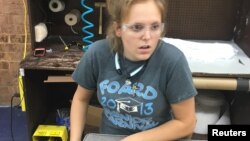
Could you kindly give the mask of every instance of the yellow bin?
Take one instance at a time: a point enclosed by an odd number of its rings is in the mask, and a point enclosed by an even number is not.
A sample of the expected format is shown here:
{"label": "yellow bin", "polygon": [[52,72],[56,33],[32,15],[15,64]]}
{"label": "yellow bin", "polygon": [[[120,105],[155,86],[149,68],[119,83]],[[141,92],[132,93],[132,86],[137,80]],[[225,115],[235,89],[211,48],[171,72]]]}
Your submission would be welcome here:
{"label": "yellow bin", "polygon": [[53,138],[61,138],[62,141],[68,141],[68,134],[66,126],[49,125],[39,125],[35,132],[34,133],[32,137],[32,140],[34,141],[38,141],[40,137],[41,138],[44,137],[48,138],[48,141],[53,141]]}

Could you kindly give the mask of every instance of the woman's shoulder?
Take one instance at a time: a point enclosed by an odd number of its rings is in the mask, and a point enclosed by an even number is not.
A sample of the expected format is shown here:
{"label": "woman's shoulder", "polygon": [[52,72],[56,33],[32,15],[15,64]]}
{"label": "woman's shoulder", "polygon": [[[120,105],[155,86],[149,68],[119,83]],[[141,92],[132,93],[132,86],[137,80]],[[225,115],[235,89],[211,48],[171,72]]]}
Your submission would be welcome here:
{"label": "woman's shoulder", "polygon": [[112,52],[109,46],[109,43],[107,39],[101,39],[103,40],[98,40],[92,43],[84,54],[85,58],[86,58],[86,57],[91,59],[92,60],[97,60],[101,61],[106,60],[112,56]]}
{"label": "woman's shoulder", "polygon": [[101,52],[111,50],[109,48],[109,44],[107,39],[100,39],[102,40],[98,40],[92,43],[89,47],[87,51],[96,52]]}
{"label": "woman's shoulder", "polygon": [[183,52],[173,45],[165,42],[162,40],[160,40],[158,49],[157,49],[156,53],[157,55],[155,56],[160,56],[165,59],[172,60],[174,60],[184,56]]}

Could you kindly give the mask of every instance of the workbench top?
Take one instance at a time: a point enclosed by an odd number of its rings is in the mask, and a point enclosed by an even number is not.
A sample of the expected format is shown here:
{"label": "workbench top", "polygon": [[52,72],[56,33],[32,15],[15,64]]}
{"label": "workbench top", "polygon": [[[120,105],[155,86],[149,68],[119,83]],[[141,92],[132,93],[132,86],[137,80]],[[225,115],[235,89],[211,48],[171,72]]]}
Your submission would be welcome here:
{"label": "workbench top", "polygon": [[37,69],[56,70],[62,70],[73,71],[78,63],[84,52],[77,48],[70,48],[69,50],[59,49],[52,49],[52,52],[46,53],[45,56],[39,57],[35,57],[32,52],[28,55],[27,55],[25,59],[21,61],[20,66],[20,68],[29,69]]}

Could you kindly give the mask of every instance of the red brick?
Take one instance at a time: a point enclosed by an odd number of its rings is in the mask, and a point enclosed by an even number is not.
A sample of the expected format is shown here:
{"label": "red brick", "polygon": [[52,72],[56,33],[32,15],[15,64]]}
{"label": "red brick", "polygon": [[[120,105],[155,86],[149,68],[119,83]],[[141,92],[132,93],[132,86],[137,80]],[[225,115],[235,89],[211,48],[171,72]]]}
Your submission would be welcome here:
{"label": "red brick", "polygon": [[[0,104],[3,105],[10,105],[11,103],[11,97],[14,96],[12,95],[18,91],[12,86],[13,87],[8,86],[10,87],[4,86],[0,86],[0,94],[1,92],[0,99]],[[13,101],[13,105],[15,105],[19,103],[20,99],[18,98],[14,98]]]}
{"label": "red brick", "polygon": [[9,15],[8,19],[9,17],[9,24],[16,25],[16,24],[20,25],[24,24],[24,15]]}
{"label": "red brick", "polygon": [[12,30],[8,30],[8,33],[11,34],[24,34],[24,26],[20,24],[18,25],[12,25]]}
{"label": "red brick", "polygon": [[8,70],[1,70],[0,68],[0,75],[1,73],[0,82],[0,86],[7,86],[12,85],[12,78],[11,80],[12,77]]}
{"label": "red brick", "polygon": [[3,5],[3,1],[7,1],[5,0],[0,0],[0,9]]}
{"label": "red brick", "polygon": [[0,25],[9,24],[9,15],[0,14]]}
{"label": "red brick", "polygon": [[9,52],[12,53],[10,52],[15,53],[13,52],[20,53],[23,49],[23,44],[0,44],[0,52],[4,52],[7,53]]}
{"label": "red brick", "polygon": [[[3,0],[7,2],[5,3],[9,5],[14,4],[22,6],[23,3],[22,0]],[[25,0],[25,1],[26,1],[27,0]]]}
{"label": "red brick", "polygon": [[1,34],[3,35],[0,35],[0,43],[8,43],[9,36],[5,34]]}
{"label": "red brick", "polygon": [[25,39],[25,36],[23,35],[10,35],[10,42],[13,43],[24,43]]}
{"label": "red brick", "polygon": [[19,67],[20,62],[9,62],[9,64],[10,68],[9,66],[10,74],[12,74],[13,77],[17,78],[19,74],[19,69],[20,65]]}
{"label": "red brick", "polygon": [[2,24],[0,27],[0,33],[5,34],[10,34],[12,31],[12,25],[6,24]]}
{"label": "red brick", "polygon": [[0,44],[0,52],[4,52],[5,48],[5,44]]}
{"label": "red brick", "polygon": [[[24,25],[20,24],[21,25],[17,25],[3,24],[5,25],[1,25],[0,28],[0,33],[5,34],[23,34],[24,36]],[[26,34],[29,34],[28,29],[27,27],[27,31],[28,33]]]}
{"label": "red brick", "polygon": [[[10,92],[9,87],[5,86],[0,86],[0,90],[1,96],[0,94],[0,99],[4,100],[8,100],[6,99],[9,98],[9,94]],[[10,102],[10,99],[9,100]]]}
{"label": "red brick", "polygon": [[0,71],[2,69],[7,70],[11,67],[10,66],[9,62],[5,61],[0,61]]}
{"label": "red brick", "polygon": [[23,5],[21,4],[20,3],[21,0],[5,0],[8,2],[4,3],[3,2],[4,6],[3,4],[1,8],[2,10],[1,12],[4,14],[23,14]]}
{"label": "red brick", "polygon": [[11,61],[21,61],[22,57],[22,54],[12,53],[0,53],[0,60]]}
{"label": "red brick", "polygon": [[[9,59],[4,57],[5,55],[6,54],[11,53],[18,54],[16,55],[21,54],[19,55],[22,59],[23,55],[24,49],[24,44],[20,43],[20,44],[15,43],[17,44],[0,44],[0,59]],[[31,48],[31,44],[29,43],[27,43],[26,52],[27,54],[32,51]]]}
{"label": "red brick", "polygon": [[0,75],[1,73],[2,77],[0,77],[0,86],[7,86],[5,87],[10,86],[14,88],[15,90],[17,86],[18,88],[18,79],[17,81],[18,75],[18,70],[14,72],[10,72],[9,70],[1,70],[0,68]]}
{"label": "red brick", "polygon": [[4,55],[5,54],[0,52],[0,60],[3,60],[4,56]]}

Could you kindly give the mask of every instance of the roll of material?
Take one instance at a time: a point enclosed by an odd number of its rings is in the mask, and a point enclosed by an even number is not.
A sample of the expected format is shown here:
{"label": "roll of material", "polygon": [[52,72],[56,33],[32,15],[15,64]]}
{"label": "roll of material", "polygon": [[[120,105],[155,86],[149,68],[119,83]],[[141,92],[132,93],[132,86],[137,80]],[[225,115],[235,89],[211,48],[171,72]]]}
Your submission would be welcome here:
{"label": "roll of material", "polygon": [[65,3],[63,1],[57,0],[51,0],[49,3],[49,7],[52,12],[59,12],[64,10],[65,8]]}
{"label": "roll of material", "polygon": [[66,24],[70,26],[73,26],[77,24],[80,20],[80,16],[81,14],[79,10],[75,9],[71,10],[68,14],[66,14],[64,19]]}
{"label": "roll of material", "polygon": [[35,40],[36,42],[40,42],[46,38],[48,34],[48,32],[47,27],[45,23],[40,23],[36,25],[35,25],[34,29],[35,27]]}
{"label": "roll of material", "polygon": [[208,134],[208,125],[212,125],[217,123],[219,119],[222,105],[226,104],[225,103],[224,95],[218,91],[199,91],[199,94],[195,97],[196,103],[196,113],[197,121],[196,126],[194,130],[194,133],[201,134]]}
{"label": "roll of material", "polygon": [[217,120],[218,122],[220,112],[220,108],[218,107],[207,107],[202,105],[196,104],[196,116],[197,120],[196,125],[194,131],[194,133],[201,134],[208,134],[208,125],[211,125],[216,124]]}

